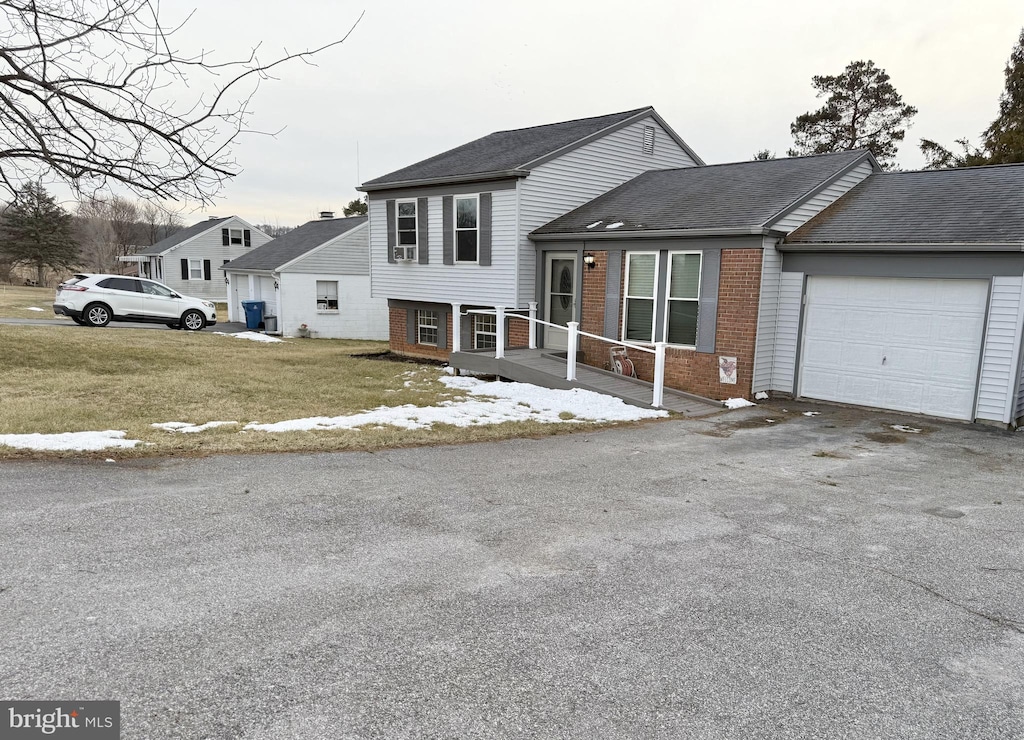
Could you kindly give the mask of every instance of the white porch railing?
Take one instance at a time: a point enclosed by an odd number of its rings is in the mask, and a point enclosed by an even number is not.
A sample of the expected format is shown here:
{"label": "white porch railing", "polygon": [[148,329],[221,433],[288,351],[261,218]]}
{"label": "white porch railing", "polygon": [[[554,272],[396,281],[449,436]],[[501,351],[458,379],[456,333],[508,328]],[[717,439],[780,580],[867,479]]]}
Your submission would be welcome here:
{"label": "white porch railing", "polygon": [[[565,326],[544,321],[537,318],[537,302],[529,302],[529,309],[507,309],[503,307],[493,309],[470,309],[457,312],[460,317],[464,315],[494,315],[496,319],[496,334],[495,359],[503,359],[505,354],[505,329],[508,319],[517,318],[529,321],[529,349],[537,349],[537,325],[568,331],[566,380],[576,381],[577,352],[581,335],[608,344],[654,355],[654,376],[652,406],[657,409],[663,407],[666,348],[666,342],[656,342],[653,347],[627,342],[614,340],[579,330],[579,322],[568,322]],[[460,331],[453,327],[453,335]]]}

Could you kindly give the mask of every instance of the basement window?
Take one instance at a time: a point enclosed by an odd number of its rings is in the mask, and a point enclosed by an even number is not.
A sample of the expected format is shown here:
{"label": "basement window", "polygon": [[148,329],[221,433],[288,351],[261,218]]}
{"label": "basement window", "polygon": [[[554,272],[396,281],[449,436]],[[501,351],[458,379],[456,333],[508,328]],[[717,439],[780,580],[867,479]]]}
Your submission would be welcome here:
{"label": "basement window", "polygon": [[417,330],[417,344],[437,346],[438,342],[438,315],[436,311],[420,310],[416,310]]}
{"label": "basement window", "polygon": [[476,315],[474,318],[474,349],[495,349],[497,344],[497,323],[496,316],[492,315]]}

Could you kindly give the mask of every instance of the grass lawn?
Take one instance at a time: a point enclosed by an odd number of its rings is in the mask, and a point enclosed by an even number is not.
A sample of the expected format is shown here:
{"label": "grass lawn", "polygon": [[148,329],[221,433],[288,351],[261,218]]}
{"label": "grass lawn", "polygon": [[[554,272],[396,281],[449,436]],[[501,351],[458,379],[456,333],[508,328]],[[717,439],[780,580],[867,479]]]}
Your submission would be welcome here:
{"label": "grass lawn", "polygon": [[[386,350],[385,343],[335,340],[296,340],[268,345],[204,332],[11,325],[0,325],[0,434],[56,433],[86,431],[125,430],[128,438],[150,443],[135,448],[95,452],[33,452],[0,446],[0,458],[60,457],[133,457],[248,452],[372,450],[396,446],[453,443],[555,434],[580,428],[575,424],[512,423],[464,428],[440,424],[426,430],[408,430],[395,427],[277,433],[238,431],[251,420],[265,423],[316,416],[339,416],[383,406],[413,405],[428,406],[461,395],[438,382],[438,367],[351,356]],[[240,423],[193,434],[174,433],[152,428],[150,424],[173,421],[201,424],[211,421],[235,421]]]}
{"label": "grass lawn", "polygon": [[[44,318],[51,319],[56,318],[52,310],[55,294],[54,288],[16,286],[0,284],[0,318]],[[44,309],[42,313],[28,310],[30,306]]]}

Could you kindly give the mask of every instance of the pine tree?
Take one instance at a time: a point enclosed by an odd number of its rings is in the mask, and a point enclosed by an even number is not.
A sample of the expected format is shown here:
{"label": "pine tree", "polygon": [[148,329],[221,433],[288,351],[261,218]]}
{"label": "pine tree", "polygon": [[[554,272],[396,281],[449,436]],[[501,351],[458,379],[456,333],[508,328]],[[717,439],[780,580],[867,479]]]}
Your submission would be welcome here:
{"label": "pine tree", "polygon": [[368,210],[368,206],[364,196],[364,198],[351,200],[347,205],[343,207],[343,215],[347,217],[359,215],[366,215]]}
{"label": "pine tree", "polygon": [[989,162],[993,164],[1024,162],[1024,28],[1005,68],[1005,88],[999,100],[999,115],[984,133],[984,148],[988,155]]}
{"label": "pine tree", "polygon": [[819,97],[828,96],[823,108],[798,116],[790,128],[796,145],[787,152],[791,157],[859,149],[869,149],[882,166],[888,168],[893,166],[898,144],[903,140],[911,118],[917,113],[917,109],[905,103],[890,81],[889,75],[870,60],[851,62],[838,76],[814,76],[811,81]]}
{"label": "pine tree", "polygon": [[43,284],[45,267],[57,270],[72,268],[79,263],[79,246],[73,234],[72,218],[43,187],[41,182],[29,182],[17,191],[14,202],[7,208],[0,223],[0,254],[15,263],[30,264],[36,268],[38,284]]}

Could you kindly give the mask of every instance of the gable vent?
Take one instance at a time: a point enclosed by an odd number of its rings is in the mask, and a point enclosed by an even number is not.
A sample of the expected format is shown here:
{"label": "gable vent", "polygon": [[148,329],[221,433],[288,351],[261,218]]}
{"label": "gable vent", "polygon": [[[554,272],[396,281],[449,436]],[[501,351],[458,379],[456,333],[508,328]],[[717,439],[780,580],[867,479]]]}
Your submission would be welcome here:
{"label": "gable vent", "polygon": [[643,153],[649,155],[653,155],[654,151],[655,133],[655,127],[645,125],[643,133]]}

